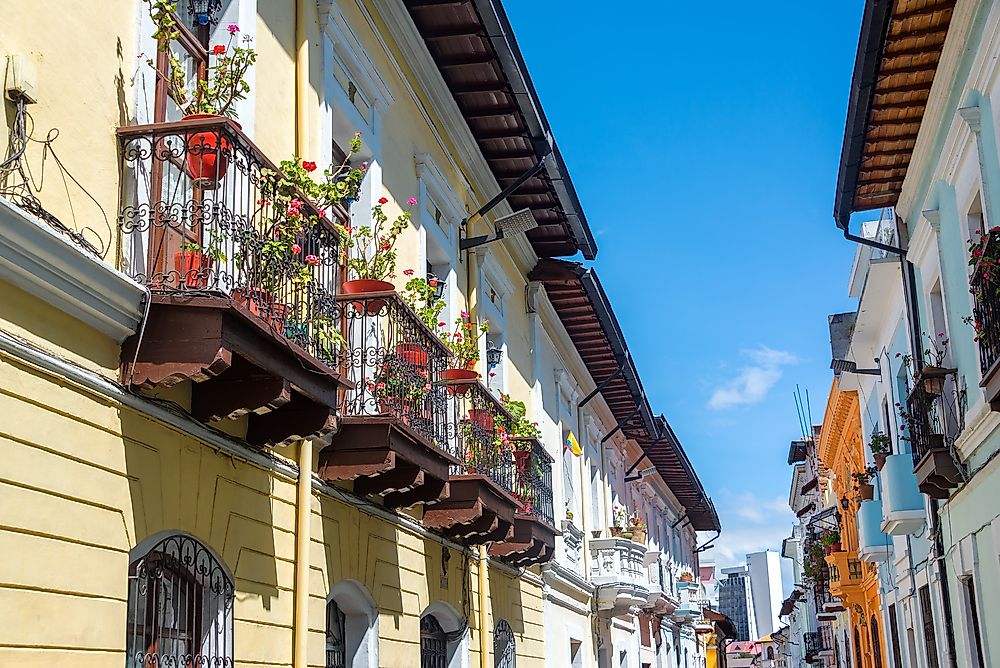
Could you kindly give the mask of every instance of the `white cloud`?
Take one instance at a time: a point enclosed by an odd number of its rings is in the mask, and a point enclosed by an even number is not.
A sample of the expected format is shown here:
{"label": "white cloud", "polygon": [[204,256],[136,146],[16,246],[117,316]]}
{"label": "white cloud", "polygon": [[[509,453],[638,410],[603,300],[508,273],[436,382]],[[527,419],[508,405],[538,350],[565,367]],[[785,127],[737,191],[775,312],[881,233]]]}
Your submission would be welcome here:
{"label": "white cloud", "polygon": [[[703,555],[703,559],[716,561],[717,577],[721,577],[720,569],[745,563],[745,554],[766,550],[780,551],[783,539],[790,535],[795,518],[783,496],[759,497],[750,492],[734,493],[724,489],[719,496],[717,505],[723,530],[713,549]],[[787,591],[791,586],[790,562],[782,558],[782,574],[783,588]]]}
{"label": "white cloud", "polygon": [[743,351],[743,355],[753,361],[752,365],[742,367],[736,376],[714,390],[708,402],[708,407],[714,410],[722,410],[741,405],[751,405],[762,401],[770,390],[782,377],[782,367],[798,363],[798,358],[791,353],[761,346],[755,349]]}

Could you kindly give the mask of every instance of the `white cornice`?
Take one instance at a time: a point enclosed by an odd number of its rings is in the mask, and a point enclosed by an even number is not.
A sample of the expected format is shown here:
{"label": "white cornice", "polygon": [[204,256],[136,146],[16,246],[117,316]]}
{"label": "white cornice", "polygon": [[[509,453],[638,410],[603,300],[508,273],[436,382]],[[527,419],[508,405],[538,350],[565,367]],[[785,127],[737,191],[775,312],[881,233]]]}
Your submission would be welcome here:
{"label": "white cornice", "polygon": [[424,182],[430,196],[436,204],[444,209],[448,217],[456,223],[464,218],[466,214],[462,203],[450,187],[443,173],[428,153],[418,153],[414,155],[417,178]]}
{"label": "white cornice", "polygon": [[0,279],[10,283],[119,342],[135,332],[142,314],[143,287],[103,261],[87,253],[52,228],[8,201],[0,198]]}

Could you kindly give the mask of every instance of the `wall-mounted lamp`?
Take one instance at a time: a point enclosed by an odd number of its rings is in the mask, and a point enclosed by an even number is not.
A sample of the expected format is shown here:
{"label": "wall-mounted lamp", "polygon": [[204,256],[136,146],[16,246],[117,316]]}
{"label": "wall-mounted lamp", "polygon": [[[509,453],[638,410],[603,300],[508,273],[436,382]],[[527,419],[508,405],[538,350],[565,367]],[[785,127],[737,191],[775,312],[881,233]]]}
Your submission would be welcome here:
{"label": "wall-mounted lamp", "polygon": [[484,235],[460,240],[460,250],[466,250],[495,241],[511,235],[523,233],[538,226],[537,222],[529,209],[525,208],[511,214],[497,218],[495,222],[496,232],[492,235]]}
{"label": "wall-mounted lamp", "polygon": [[441,300],[443,298],[446,282],[432,273],[429,273],[426,278],[427,283],[429,287],[433,288],[433,301]]}
{"label": "wall-mounted lamp", "polygon": [[503,349],[497,348],[493,342],[489,342],[486,351],[486,358],[488,367],[496,367],[501,362],[503,355]]}
{"label": "wall-mounted lamp", "polygon": [[841,498],[840,502],[843,509],[847,510],[850,504],[849,500],[846,496]]}
{"label": "wall-mounted lamp", "polygon": [[881,368],[865,369],[858,369],[856,363],[857,362],[840,359],[833,359],[830,368],[836,372],[840,372],[867,375],[874,375],[881,376]]}

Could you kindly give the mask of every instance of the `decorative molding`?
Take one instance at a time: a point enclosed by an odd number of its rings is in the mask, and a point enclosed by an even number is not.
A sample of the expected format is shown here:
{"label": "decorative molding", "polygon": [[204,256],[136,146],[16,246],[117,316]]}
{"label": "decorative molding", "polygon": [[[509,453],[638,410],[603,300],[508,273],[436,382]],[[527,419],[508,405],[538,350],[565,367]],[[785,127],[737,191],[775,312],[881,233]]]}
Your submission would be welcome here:
{"label": "decorative molding", "polygon": [[5,199],[0,200],[0,278],[12,284],[120,343],[136,331],[142,316],[142,300],[145,290],[141,285],[103,261],[89,254],[49,226]]}
{"label": "decorative molding", "polygon": [[923,210],[922,215],[929,223],[935,234],[940,235],[940,211],[936,209]]}
{"label": "decorative molding", "polygon": [[982,127],[981,123],[982,121],[981,108],[977,105],[963,107],[958,109],[958,114],[968,125],[970,129],[977,137],[981,132]]}
{"label": "decorative molding", "polygon": [[318,0],[317,4],[320,20],[320,28],[330,39],[334,48],[334,54],[340,61],[346,72],[365,97],[380,110],[384,111],[395,101],[395,97],[367,55],[362,45],[351,29],[349,23],[338,5],[337,0]]}
{"label": "decorative molding", "polygon": [[443,173],[428,153],[416,153],[414,157],[417,179],[423,182],[431,199],[438,207],[442,209],[449,218],[449,223],[456,225],[466,216],[463,203],[451,189]]}

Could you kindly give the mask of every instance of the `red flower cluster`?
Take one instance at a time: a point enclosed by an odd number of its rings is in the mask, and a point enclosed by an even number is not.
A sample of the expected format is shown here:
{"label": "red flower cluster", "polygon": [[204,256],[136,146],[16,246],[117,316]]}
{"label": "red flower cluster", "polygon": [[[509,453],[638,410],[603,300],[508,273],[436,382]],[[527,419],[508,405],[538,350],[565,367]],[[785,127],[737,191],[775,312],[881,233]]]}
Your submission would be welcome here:
{"label": "red flower cluster", "polygon": [[302,164],[303,169],[307,172],[313,172],[317,167],[316,163],[311,161],[303,161]]}
{"label": "red flower cluster", "polygon": [[213,47],[212,54],[217,56],[226,54],[226,45],[218,44]]}
{"label": "red flower cluster", "polygon": [[387,204],[389,200],[385,197],[381,197],[380,199],[379,197],[378,203],[379,205],[383,205]]}
{"label": "red flower cluster", "polygon": [[319,264],[319,258],[315,255],[309,254],[304,259],[305,263],[314,266]]}

